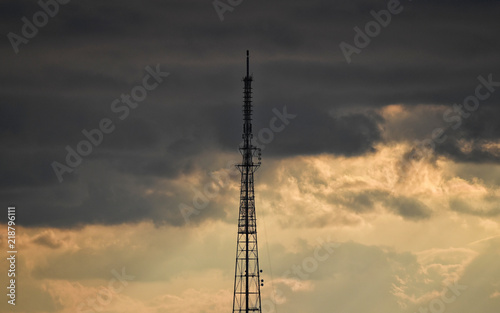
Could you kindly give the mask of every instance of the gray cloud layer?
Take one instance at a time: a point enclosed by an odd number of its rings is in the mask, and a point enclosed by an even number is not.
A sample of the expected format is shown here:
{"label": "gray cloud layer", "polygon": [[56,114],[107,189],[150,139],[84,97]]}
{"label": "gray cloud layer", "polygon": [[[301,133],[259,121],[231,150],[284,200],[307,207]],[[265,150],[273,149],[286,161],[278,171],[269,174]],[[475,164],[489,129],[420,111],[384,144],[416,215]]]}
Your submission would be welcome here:
{"label": "gray cloud layer", "polygon": [[[293,1],[245,1],[221,21],[209,1],[151,1],[146,4],[132,1],[72,2],[59,8],[59,13],[15,54],[6,36],[10,32],[21,34],[22,16],[30,18],[40,9],[35,2],[3,1],[0,9],[3,43],[0,47],[1,70],[0,141],[3,149],[0,158],[0,196],[3,204],[14,203],[23,208],[25,225],[48,225],[64,227],[88,223],[117,223],[147,219],[178,225],[183,221],[176,208],[179,201],[189,201],[192,196],[187,192],[149,202],[133,189],[153,185],[156,178],[174,178],[205,167],[204,155],[213,151],[235,151],[240,138],[241,77],[244,73],[244,50],[251,49],[252,70],[255,75],[255,130],[267,127],[274,108],[280,110],[285,106],[298,117],[265,149],[265,157],[281,157],[327,153],[349,156],[371,153],[376,143],[381,142],[384,120],[375,111],[386,104],[400,103],[410,106],[420,103],[450,105],[459,102],[474,90],[477,76],[491,73],[500,80],[498,17],[500,6],[494,1],[423,1],[402,3],[404,10],[349,64],[344,59],[338,46],[341,41],[352,43],[355,28],[371,20],[370,10],[384,10],[387,2],[373,1]],[[438,153],[469,162],[499,162],[495,156],[474,151],[466,155],[455,147],[459,139],[465,138],[474,142],[498,140],[500,136],[495,118],[498,114],[498,93],[481,103],[481,109],[448,141],[436,149]],[[113,118],[116,128],[74,173],[67,174],[60,185],[51,167],[52,161],[64,162],[66,144],[74,147],[82,138],[81,130],[95,128],[104,117]],[[171,75],[140,104],[125,121],[119,121],[109,109],[112,101],[141,82],[145,66],[158,64]],[[205,218],[222,216],[220,209],[212,216],[208,213]],[[115,190],[116,202],[110,201],[111,190]],[[415,212],[426,213],[415,204]],[[397,211],[400,203],[395,201],[393,206]]]}

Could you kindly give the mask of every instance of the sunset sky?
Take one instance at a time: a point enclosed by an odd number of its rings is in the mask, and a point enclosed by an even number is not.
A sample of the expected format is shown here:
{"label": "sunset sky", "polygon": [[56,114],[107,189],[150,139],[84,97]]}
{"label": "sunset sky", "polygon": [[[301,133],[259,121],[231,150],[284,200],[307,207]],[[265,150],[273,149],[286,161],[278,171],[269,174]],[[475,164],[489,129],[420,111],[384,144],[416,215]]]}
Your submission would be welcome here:
{"label": "sunset sky", "polygon": [[7,291],[7,206],[16,205],[16,306],[9,305],[7,295],[0,297],[0,313],[231,313],[232,305],[240,180],[235,164],[241,161],[242,99],[246,49],[250,50],[250,65],[254,80],[254,136],[262,151],[262,165],[255,177],[255,184],[260,264],[264,278],[262,313],[473,313],[499,313],[500,306],[500,3],[496,1],[407,0],[325,1],[177,0],[130,1],[4,0],[0,2],[0,26],[3,36],[0,46],[0,224],[0,287]]}

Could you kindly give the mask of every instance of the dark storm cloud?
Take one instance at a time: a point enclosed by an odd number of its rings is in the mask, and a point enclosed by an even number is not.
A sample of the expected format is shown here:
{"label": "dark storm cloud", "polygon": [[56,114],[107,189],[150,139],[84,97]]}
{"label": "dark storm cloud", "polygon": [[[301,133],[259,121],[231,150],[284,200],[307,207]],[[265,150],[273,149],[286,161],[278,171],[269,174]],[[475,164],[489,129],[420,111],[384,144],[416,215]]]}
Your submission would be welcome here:
{"label": "dark storm cloud", "polygon": [[[391,134],[387,137],[391,140],[405,140],[415,143],[412,148],[407,151],[401,161],[403,172],[413,160],[419,160],[423,158],[435,165],[438,156],[444,156],[457,162],[474,163],[478,164],[485,163],[500,163],[500,148],[498,144],[500,137],[500,128],[498,122],[498,107],[480,104],[476,111],[463,111],[463,117],[458,113],[453,111],[457,104],[431,109],[428,113],[423,109],[410,111],[410,116],[391,124]],[[433,137],[433,133],[437,131],[443,132],[437,136]],[[446,115],[447,110],[450,114]]]}
{"label": "dark storm cloud", "polygon": [[[151,214],[152,207],[150,203],[142,197],[132,194],[132,190],[123,190],[120,185],[99,185],[95,183],[90,183],[86,186],[78,186],[79,190],[87,195],[75,194],[58,185],[54,186],[50,192],[45,190],[43,194],[34,190],[25,188],[22,195],[16,192],[5,192],[1,195],[6,198],[13,199],[20,211],[18,215],[18,221],[26,226],[39,226],[70,227],[88,224],[118,224],[126,222],[131,219],[139,221],[144,219]],[[25,193],[30,193],[33,197],[26,199]],[[64,200],[57,196],[70,197]]]}
{"label": "dark storm cloud", "polygon": [[[353,42],[355,25],[361,27],[372,18],[369,11],[387,8],[386,1],[245,1],[231,12],[226,12],[224,22],[220,21],[210,1],[98,1],[72,2],[60,6],[59,11],[28,43],[19,45],[19,53],[15,54],[6,35],[11,32],[21,35],[23,15],[30,19],[40,8],[36,2],[3,1],[0,10],[3,39],[0,51],[2,65],[0,93],[0,141],[4,151],[0,159],[2,204],[16,201],[31,209],[26,225],[70,226],[85,223],[119,223],[151,218],[174,224],[181,224],[177,206],[180,200],[189,203],[192,193],[178,193],[186,198],[167,196],[160,200],[169,205],[159,217],[158,202],[148,203],[118,176],[135,177],[143,182],[155,178],[173,178],[207,165],[200,163],[208,151],[235,151],[241,139],[241,78],[244,74],[244,50],[250,49],[255,92],[255,131],[268,127],[274,109],[282,111],[284,106],[297,117],[264,148],[264,154],[275,157],[327,153],[349,156],[370,153],[382,139],[383,119],[374,112],[382,106],[394,103],[409,105],[424,103],[451,105],[469,95],[478,75],[499,72],[498,49],[499,7],[495,1],[431,1],[403,2],[404,10],[348,65],[339,48],[340,41]],[[114,118],[116,128],[76,171],[66,176],[63,188],[51,174],[51,161],[64,162],[66,145],[75,146],[82,138],[81,130],[95,128],[103,117]],[[126,120],[118,122],[110,109],[111,102],[140,83],[146,66],[158,64],[171,74]],[[486,127],[499,112],[496,96],[483,103],[491,111],[472,120],[460,130],[475,141],[498,139],[497,132]],[[122,199],[110,203],[108,186],[99,183],[102,193],[89,187],[94,179],[107,175],[114,177],[107,184],[120,186]],[[451,139],[449,146],[442,146],[443,152],[461,159]],[[482,155],[472,159],[478,162],[490,158]],[[424,212],[416,203],[414,212]],[[105,169],[95,172],[97,164]]]}
{"label": "dark storm cloud", "polygon": [[41,233],[35,236],[32,240],[32,242],[39,245],[48,247],[52,249],[56,249],[62,246],[63,244],[63,240],[58,239],[52,232],[48,231],[47,232]]}
{"label": "dark storm cloud", "polygon": [[[360,155],[366,153],[375,151],[374,144],[380,140],[380,132],[377,123],[377,119],[363,114],[352,114],[336,116],[336,115],[331,116],[326,112],[320,112],[308,111],[306,106],[303,111],[297,110],[297,116],[283,132],[287,132],[283,140],[278,139],[274,142],[270,143],[266,152],[283,156],[294,155],[307,155],[325,153],[330,153],[347,156]],[[317,140],[310,140],[318,136]],[[294,109],[290,106],[289,111]]]}
{"label": "dark storm cloud", "polygon": [[[374,145],[381,140],[380,128],[379,124],[383,123],[383,118],[371,111],[360,113],[328,112],[329,104],[324,107],[309,103],[303,103],[294,99],[289,99],[285,96],[278,102],[259,103],[255,105],[254,139],[254,144],[262,149],[264,155],[271,156],[310,155],[324,153],[330,153],[348,156],[359,155],[374,151]],[[233,105],[218,108],[210,114],[215,124],[217,137],[220,138],[220,144],[227,149],[236,151],[236,143],[240,143],[242,126],[241,117],[241,108]],[[223,119],[225,123],[217,123],[218,118]]]}
{"label": "dark storm cloud", "polygon": [[[0,169],[0,187],[7,189],[18,187],[27,187],[48,185],[56,183],[57,180],[52,169],[49,165],[55,160],[58,155],[55,153],[47,151],[31,149],[25,150],[11,148],[3,151],[0,157],[0,161],[3,166]],[[68,177],[68,181],[75,179],[71,177]]]}
{"label": "dark storm cloud", "polygon": [[[167,224],[176,226],[195,225],[207,219],[226,219],[226,214],[223,207],[215,201],[206,200],[206,204],[200,211],[186,219],[178,206],[183,203],[193,208],[193,201],[205,201],[199,199],[198,192],[203,189],[203,185],[179,186],[172,184],[164,186],[171,195],[165,195],[161,193],[148,194],[148,188],[157,188],[155,179],[136,179],[132,182],[127,179],[122,179],[123,175],[113,176],[113,171],[101,169],[98,173],[93,173],[91,177],[100,177],[102,181],[91,178],[77,177],[83,183],[73,183],[57,184],[48,188],[24,188],[6,190],[1,193],[2,199],[10,199],[20,209],[15,219],[24,226],[48,226],[64,228],[77,227],[87,224],[102,224],[113,225],[131,222],[150,221],[157,225]],[[26,197],[27,193],[31,197]]]}
{"label": "dark storm cloud", "polygon": [[[485,217],[495,217],[500,215],[500,207],[497,203],[497,198],[493,196],[488,197],[484,197],[484,202],[482,205],[472,204],[459,198],[453,198],[449,200],[449,205],[451,210],[462,213],[476,216]],[[485,204],[488,204],[489,207],[485,207]]]}
{"label": "dark storm cloud", "polygon": [[388,202],[388,207],[394,211],[397,214],[408,220],[417,220],[428,219],[431,215],[431,211],[425,204],[420,201],[416,199],[402,196],[391,198]]}
{"label": "dark storm cloud", "polygon": [[419,200],[418,199],[402,196],[392,194],[386,191],[373,189],[374,190],[365,190],[360,192],[342,191],[337,191],[329,196],[328,197],[328,201],[333,205],[339,205],[348,210],[360,214],[373,212],[378,205],[380,205],[390,212],[400,216],[407,220],[417,221],[427,219],[431,217],[432,212],[430,208]]}
{"label": "dark storm cloud", "polygon": [[[488,143],[496,143],[500,138],[500,125],[498,122],[498,108],[492,107],[484,107],[473,113],[468,117],[463,119],[463,124],[455,131],[451,128],[447,130],[447,140],[440,144],[436,145],[436,149],[437,153],[447,156],[459,162],[488,163],[496,163],[500,162],[500,154],[498,149],[488,149]],[[467,147],[463,147],[466,143]]]}

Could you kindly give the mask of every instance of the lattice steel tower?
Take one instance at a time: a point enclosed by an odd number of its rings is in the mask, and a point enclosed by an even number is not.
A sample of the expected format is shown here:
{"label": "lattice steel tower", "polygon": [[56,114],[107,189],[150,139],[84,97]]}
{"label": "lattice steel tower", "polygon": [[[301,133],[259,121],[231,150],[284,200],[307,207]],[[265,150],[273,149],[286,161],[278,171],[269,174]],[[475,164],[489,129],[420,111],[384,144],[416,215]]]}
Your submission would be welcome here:
{"label": "lattice steel tower", "polygon": [[[261,301],[260,288],[263,283],[260,279],[260,273],[258,257],[257,232],[254,193],[254,174],[260,165],[260,149],[252,145],[252,86],[251,88],[252,77],[249,73],[249,53],[247,49],[247,68],[246,75],[243,79],[244,85],[243,126],[243,141],[239,149],[242,156],[242,163],[237,165],[237,167],[241,173],[241,186],[239,210],[238,229],[236,259],[233,304],[233,313],[246,312],[261,312]],[[253,158],[258,156],[258,162],[254,163]]]}

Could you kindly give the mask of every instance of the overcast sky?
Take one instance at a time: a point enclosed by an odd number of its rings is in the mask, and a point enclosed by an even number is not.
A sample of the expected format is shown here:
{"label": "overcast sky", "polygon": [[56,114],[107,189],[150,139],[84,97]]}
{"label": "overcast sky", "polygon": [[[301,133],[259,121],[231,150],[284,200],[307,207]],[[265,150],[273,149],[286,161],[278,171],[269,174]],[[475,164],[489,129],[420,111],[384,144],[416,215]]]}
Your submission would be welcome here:
{"label": "overcast sky", "polygon": [[[242,159],[238,152],[242,128],[242,78],[245,74],[245,50],[250,50],[250,70],[254,78],[254,143],[262,147],[262,165],[254,178],[263,279],[263,312],[371,312],[466,312],[497,313],[500,306],[500,61],[500,3],[496,1],[305,1],[195,0],[173,1],[33,1],[1,0],[0,81],[0,197],[3,210],[0,221],[7,223],[7,205],[18,206],[18,295],[16,308],[1,300],[0,311],[33,313],[112,312],[178,313],[227,312],[231,311],[240,175],[233,165]],[[0,241],[7,247],[6,231],[2,231]],[[7,276],[0,273],[2,285],[7,285]],[[9,265],[2,257],[0,272]]]}

